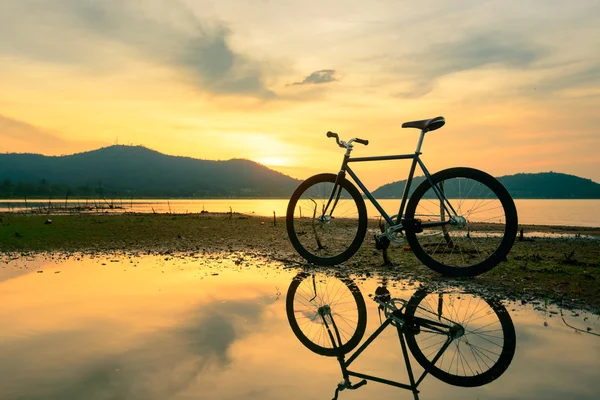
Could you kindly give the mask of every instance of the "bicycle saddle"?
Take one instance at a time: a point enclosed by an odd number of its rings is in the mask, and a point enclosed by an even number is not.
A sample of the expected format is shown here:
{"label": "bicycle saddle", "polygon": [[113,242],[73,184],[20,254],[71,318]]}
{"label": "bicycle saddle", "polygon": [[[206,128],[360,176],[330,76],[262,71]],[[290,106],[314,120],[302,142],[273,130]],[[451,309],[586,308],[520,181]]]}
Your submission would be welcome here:
{"label": "bicycle saddle", "polygon": [[430,119],[420,120],[416,121],[406,122],[402,124],[402,128],[416,128],[425,131],[432,131],[441,128],[445,123],[444,117],[441,116]]}

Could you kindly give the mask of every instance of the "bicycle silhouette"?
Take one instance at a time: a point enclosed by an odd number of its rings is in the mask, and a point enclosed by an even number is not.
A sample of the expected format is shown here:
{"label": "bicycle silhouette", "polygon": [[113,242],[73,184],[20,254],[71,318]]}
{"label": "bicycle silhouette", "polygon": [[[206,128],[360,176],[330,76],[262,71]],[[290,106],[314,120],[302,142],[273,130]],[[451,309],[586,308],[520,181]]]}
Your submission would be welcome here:
{"label": "bicycle silhouette", "polygon": [[[385,286],[378,288],[373,298],[385,317],[380,326],[347,360],[346,356],[361,342],[366,329],[367,317],[365,301],[359,289],[353,281],[347,278],[301,272],[293,279],[287,292],[286,303],[287,316],[291,329],[302,344],[318,355],[337,357],[344,380],[336,387],[334,399],[338,397],[339,391],[358,389],[370,380],[408,390],[418,399],[418,386],[429,373],[449,385],[468,387],[482,386],[495,380],[504,373],[512,361],[516,348],[516,338],[514,326],[507,310],[500,302],[493,299],[486,299],[466,293],[436,293],[420,288],[408,301],[392,297]],[[350,366],[371,343],[389,326],[396,327],[409,379],[409,383],[402,383],[350,370]],[[413,373],[407,349],[425,370],[418,378]],[[363,379],[355,385],[350,382],[351,377]]]}
{"label": "bicycle silhouette", "polygon": [[[392,243],[409,245],[413,253],[424,265],[446,276],[473,276],[486,272],[502,261],[512,248],[516,237],[518,222],[517,210],[510,194],[498,180],[483,171],[464,167],[450,168],[431,174],[421,159],[423,142],[426,133],[439,129],[446,123],[442,116],[430,119],[403,123],[402,128],[416,128],[421,131],[415,153],[364,157],[350,157],[356,143],[368,145],[368,140],[353,138],[343,142],[337,133],[328,132],[326,137],[335,138],[337,145],[345,150],[339,172],[318,174],[303,181],[291,196],[286,213],[286,228],[291,243],[298,253],[310,263],[327,266],[337,265],[351,258],[359,249],[370,227],[363,195],[347,177],[351,178],[377,210],[385,222],[380,225],[381,232],[374,234],[376,249],[385,250]],[[411,160],[411,166],[402,193],[393,193],[401,199],[398,212],[392,216],[387,213],[351,168],[349,163],[386,161],[390,160]],[[414,177],[417,165],[423,171],[423,178]]]}

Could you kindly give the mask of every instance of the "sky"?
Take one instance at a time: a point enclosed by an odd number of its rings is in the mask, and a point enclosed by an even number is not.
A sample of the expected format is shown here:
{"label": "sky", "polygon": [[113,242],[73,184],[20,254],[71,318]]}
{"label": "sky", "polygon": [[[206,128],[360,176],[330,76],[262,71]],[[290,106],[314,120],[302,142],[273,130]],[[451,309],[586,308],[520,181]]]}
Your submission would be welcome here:
{"label": "sky", "polygon": [[[447,125],[426,135],[423,147],[423,160],[431,172],[454,166],[471,166],[499,176],[523,172],[562,172],[600,181],[600,0],[557,1],[553,0],[425,0],[417,1],[385,0],[272,0],[0,0],[0,152],[22,152],[58,155],[78,153],[116,144],[142,145],[166,154],[217,160],[248,158],[301,180],[319,172],[337,172],[344,152],[325,136],[327,131],[338,132],[343,140],[357,137],[370,140],[367,148],[356,144],[353,156],[414,153],[419,131],[401,128],[402,122],[444,116]],[[407,161],[353,164],[369,188],[406,178]]]}

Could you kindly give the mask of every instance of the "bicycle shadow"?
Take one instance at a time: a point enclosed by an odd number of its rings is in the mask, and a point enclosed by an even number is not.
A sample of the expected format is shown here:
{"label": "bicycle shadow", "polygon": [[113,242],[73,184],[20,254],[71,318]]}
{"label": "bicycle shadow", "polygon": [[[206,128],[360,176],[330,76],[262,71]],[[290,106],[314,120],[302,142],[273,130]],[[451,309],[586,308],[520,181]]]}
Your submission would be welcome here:
{"label": "bicycle shadow", "polygon": [[[330,275],[320,272],[301,272],[291,281],[286,298],[286,312],[291,329],[302,344],[316,354],[337,358],[344,380],[336,386],[334,400],[342,390],[355,390],[371,381],[411,391],[415,399],[419,398],[419,386],[428,374],[450,385],[465,387],[483,386],[497,379],[508,369],[516,351],[516,337],[514,325],[508,312],[498,299],[465,293],[437,291],[421,288],[416,291],[409,300],[393,297],[387,287],[385,279],[372,296],[377,305],[381,325],[362,343],[367,325],[367,313],[364,298],[357,284],[348,277]],[[349,369],[353,362],[390,326],[397,332],[409,382],[399,382]],[[419,377],[414,374],[408,351],[424,371]],[[351,378],[362,379],[353,385]]]}

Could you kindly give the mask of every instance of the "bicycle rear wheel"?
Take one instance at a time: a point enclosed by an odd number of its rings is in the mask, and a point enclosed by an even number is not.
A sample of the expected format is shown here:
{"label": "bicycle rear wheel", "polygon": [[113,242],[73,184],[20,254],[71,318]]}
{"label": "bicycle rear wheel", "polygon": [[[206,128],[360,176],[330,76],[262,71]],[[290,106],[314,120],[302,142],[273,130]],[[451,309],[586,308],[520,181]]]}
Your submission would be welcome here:
{"label": "bicycle rear wheel", "polygon": [[293,280],[288,290],[286,298],[286,312],[291,329],[302,344],[315,353],[326,356],[335,356],[348,353],[358,345],[365,332],[367,320],[366,308],[363,296],[352,280],[332,277],[321,273],[317,274],[300,273]]}
{"label": "bicycle rear wheel", "polygon": [[299,254],[308,261],[315,264],[328,266],[342,263],[351,257],[359,248],[364,238],[367,227],[367,216],[365,204],[358,190],[346,179],[342,180],[337,187],[336,193],[329,207],[325,210],[335,183],[337,176],[333,174],[320,174],[312,177],[303,182],[295,191],[289,201],[286,217],[286,226],[290,241]]}
{"label": "bicycle rear wheel", "polygon": [[[496,179],[484,172],[469,168],[450,168],[430,176],[436,188],[443,193],[457,215],[449,215],[428,180],[423,181],[412,195],[407,205],[406,218],[407,223],[417,220],[422,223],[422,233],[410,226],[406,230],[406,237],[415,256],[428,267],[447,276],[473,276],[488,271],[505,258],[515,241],[518,224],[517,211],[509,193]],[[443,223],[447,224],[427,228],[427,223]]]}
{"label": "bicycle rear wheel", "polygon": [[[472,387],[484,385],[496,379],[505,372],[514,357],[516,346],[516,336],[513,323],[507,310],[499,302],[485,299],[470,294],[450,293],[429,293],[422,289],[412,297],[406,306],[406,318],[409,323],[414,316],[447,324],[450,328],[447,333],[428,328],[426,322],[422,322],[417,329],[406,332],[407,345],[417,362],[432,375],[446,383],[457,386]],[[435,358],[452,335],[452,341],[437,360]]]}

